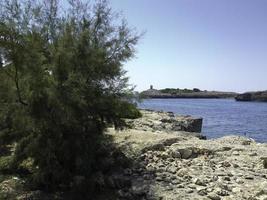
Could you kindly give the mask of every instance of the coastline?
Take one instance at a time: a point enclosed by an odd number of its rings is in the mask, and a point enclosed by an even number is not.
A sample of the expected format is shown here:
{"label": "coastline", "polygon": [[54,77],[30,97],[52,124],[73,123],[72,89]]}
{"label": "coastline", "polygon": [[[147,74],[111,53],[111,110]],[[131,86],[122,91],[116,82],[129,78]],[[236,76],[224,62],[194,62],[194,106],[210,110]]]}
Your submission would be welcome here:
{"label": "coastline", "polygon": [[253,102],[267,102],[267,91],[259,91],[257,92],[248,92],[241,94],[237,95],[235,98],[236,101]]}
{"label": "coastline", "polygon": [[267,112],[267,109],[262,102],[239,102],[232,99],[145,99],[138,103],[138,107],[142,109],[150,109],[160,111],[170,111],[176,114],[191,115],[199,117],[203,117],[203,126],[202,133],[208,138],[218,138],[227,135],[238,135],[253,138],[257,142],[267,142],[267,120],[266,116]]}
{"label": "coastline", "polygon": [[[116,144],[128,158],[135,161],[131,168],[123,169],[123,175],[119,176],[114,175],[113,180],[120,179],[118,181],[131,180],[130,186],[118,188],[118,194],[121,199],[160,199],[204,199],[222,200],[231,199],[257,199],[262,200],[267,198],[267,143],[257,143],[251,139],[239,136],[226,136],[221,138],[205,140],[199,138],[199,133],[189,132],[178,130],[171,130],[170,126],[174,124],[179,124],[180,116],[172,117],[172,113],[168,113],[145,110],[141,110],[143,117],[139,119],[129,121],[131,128],[117,132],[110,128],[107,134],[113,137]],[[168,121],[168,115],[172,119]]]}
{"label": "coastline", "polygon": [[227,96],[227,95],[208,94],[185,94],[173,95],[169,95],[164,94],[160,95],[157,95],[145,96],[145,98],[156,99],[235,99],[235,97],[231,95]]}
{"label": "coastline", "polygon": [[[249,138],[238,136],[227,136],[216,139],[205,139],[201,133],[202,118],[196,118],[189,116],[177,116],[170,112],[163,112],[148,110],[141,110],[142,117],[137,119],[126,119],[126,123],[128,127],[122,130],[116,130],[112,127],[108,128],[104,135],[109,138],[108,143],[99,149],[98,160],[101,164],[99,169],[95,172],[92,178],[93,183],[99,190],[99,194],[95,194],[94,200],[135,200],[139,199],[148,200],[190,200],[194,199],[203,200],[229,200],[233,199],[262,200],[266,200],[267,196],[267,143],[257,143],[253,140]],[[25,200],[30,199],[54,199],[55,195],[59,199],[68,199],[68,192],[50,194],[40,190],[32,191],[24,185],[25,181],[22,177],[14,175],[9,175],[2,178],[0,183],[1,195],[7,195],[12,194],[15,199]],[[73,181],[79,181],[82,177],[78,177]]]}
{"label": "coastline", "polygon": [[147,90],[141,92],[140,95],[143,98],[190,98],[203,99],[201,98],[208,99],[216,99],[229,98],[233,98],[233,99],[239,94],[237,93],[231,92],[211,91],[198,91],[190,90],[186,92],[184,91],[176,91],[176,90],[173,92],[164,92],[161,90],[153,89],[152,85],[151,88]]}

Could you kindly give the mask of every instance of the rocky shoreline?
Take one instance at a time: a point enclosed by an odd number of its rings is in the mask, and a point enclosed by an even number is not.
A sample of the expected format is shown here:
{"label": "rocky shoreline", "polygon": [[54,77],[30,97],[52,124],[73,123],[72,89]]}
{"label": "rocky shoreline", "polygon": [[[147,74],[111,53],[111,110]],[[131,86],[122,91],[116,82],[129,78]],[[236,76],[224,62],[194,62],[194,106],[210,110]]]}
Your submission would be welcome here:
{"label": "rocky shoreline", "polygon": [[254,101],[263,102],[267,102],[267,91],[261,91],[257,92],[248,92],[241,94],[238,95],[234,98],[238,101]]}
{"label": "rocky shoreline", "polygon": [[260,144],[248,138],[236,136],[229,136],[213,140],[206,140],[200,139],[199,134],[184,131],[184,129],[179,130],[177,124],[181,124],[180,119],[186,120],[182,117],[174,117],[172,113],[167,113],[147,111],[142,111],[143,115],[141,119],[133,120],[129,121],[131,128],[118,132],[112,129],[106,133],[113,137],[116,145],[127,158],[133,161],[132,165],[121,169],[121,171],[109,175],[108,180],[109,187],[117,191],[117,197],[114,199],[123,199],[178,200],[190,200],[194,199],[217,200],[243,199],[258,200],[267,200],[267,144]]}
{"label": "rocky shoreline", "polygon": [[159,131],[163,131],[167,133],[172,133],[178,131],[182,131],[187,132],[187,135],[193,135],[201,139],[205,139],[205,136],[201,135],[203,118],[198,117],[194,117],[187,115],[180,115],[178,116],[171,112],[155,111],[147,109],[141,109],[142,117],[137,119],[126,119],[126,122],[130,128],[130,129],[148,131],[154,132]]}
{"label": "rocky shoreline", "polygon": [[[94,182],[94,186],[98,192],[92,199],[97,200],[240,200],[244,199],[249,200],[267,200],[267,143],[257,143],[251,139],[238,136],[228,136],[211,140],[205,140],[205,138],[201,133],[202,119],[188,116],[176,116],[172,113],[158,112],[147,110],[141,110],[142,114],[142,118],[131,120],[126,120],[128,128],[120,131],[110,128],[106,131],[105,136],[109,138],[108,143],[99,149],[97,165],[98,167],[91,181]],[[14,199],[27,200],[31,199],[46,200],[58,199],[63,200],[72,199],[67,192],[53,194],[49,194],[44,191],[28,191],[24,186],[25,181],[21,177],[13,176],[9,176],[0,181],[0,191],[7,196],[12,194],[12,198],[4,198],[7,199]],[[79,184],[84,177],[77,177],[72,184]]]}

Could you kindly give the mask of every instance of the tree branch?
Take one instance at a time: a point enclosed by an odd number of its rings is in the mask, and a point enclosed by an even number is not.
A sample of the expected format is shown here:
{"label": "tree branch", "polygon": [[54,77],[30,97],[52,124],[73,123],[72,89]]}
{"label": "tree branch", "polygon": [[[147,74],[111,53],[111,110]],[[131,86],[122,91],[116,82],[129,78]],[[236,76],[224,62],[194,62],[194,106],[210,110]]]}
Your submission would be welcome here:
{"label": "tree branch", "polygon": [[21,104],[25,106],[29,105],[23,101],[21,95],[19,84],[18,71],[16,66],[15,65],[14,63],[15,69],[15,78],[14,79],[16,87],[18,99]]}

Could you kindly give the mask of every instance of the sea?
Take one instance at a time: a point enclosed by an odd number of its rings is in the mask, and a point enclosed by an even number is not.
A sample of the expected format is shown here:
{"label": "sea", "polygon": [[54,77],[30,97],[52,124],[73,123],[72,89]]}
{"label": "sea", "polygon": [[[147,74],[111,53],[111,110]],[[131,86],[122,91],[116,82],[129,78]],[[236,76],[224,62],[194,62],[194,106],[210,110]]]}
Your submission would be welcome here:
{"label": "sea", "polygon": [[208,139],[213,138],[217,138],[228,135],[236,135],[245,136],[253,139],[258,142],[267,143],[267,103],[261,102],[239,102],[232,99],[143,99],[138,105],[139,108],[144,109],[149,109],[159,111],[169,111],[174,113],[178,115],[190,115],[194,117],[202,117],[203,119],[202,134],[206,136]]}

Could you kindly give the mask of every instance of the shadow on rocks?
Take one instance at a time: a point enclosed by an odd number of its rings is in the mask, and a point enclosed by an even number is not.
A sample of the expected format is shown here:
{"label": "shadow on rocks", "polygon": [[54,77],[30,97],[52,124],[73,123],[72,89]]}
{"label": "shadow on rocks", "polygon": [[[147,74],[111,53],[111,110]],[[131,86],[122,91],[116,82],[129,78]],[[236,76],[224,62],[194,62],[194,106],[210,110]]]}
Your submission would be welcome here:
{"label": "shadow on rocks", "polygon": [[95,185],[95,193],[94,200],[99,200],[152,200],[156,199],[151,192],[152,191],[150,187],[155,180],[155,176],[154,172],[147,170],[145,166],[144,158],[141,154],[140,157],[127,157],[124,151],[115,145],[111,139],[99,149],[98,154],[97,164],[98,168],[95,173],[93,178]]}

